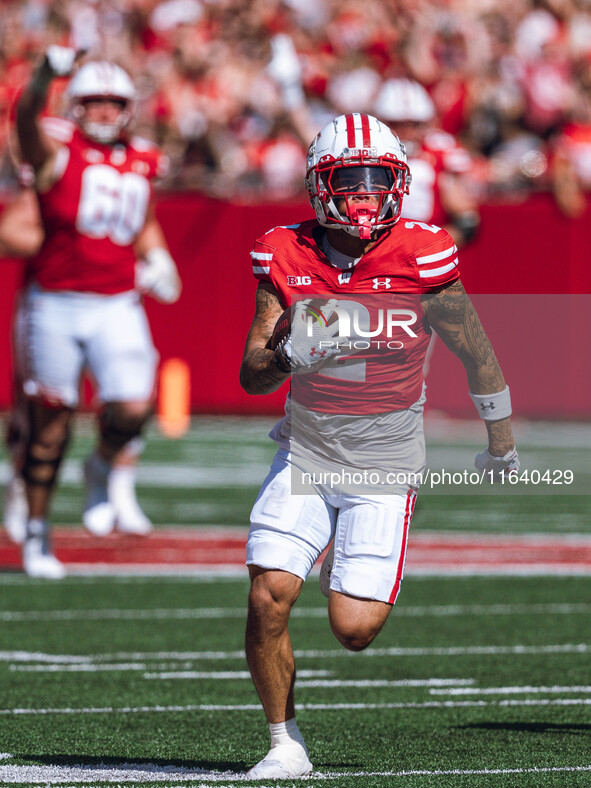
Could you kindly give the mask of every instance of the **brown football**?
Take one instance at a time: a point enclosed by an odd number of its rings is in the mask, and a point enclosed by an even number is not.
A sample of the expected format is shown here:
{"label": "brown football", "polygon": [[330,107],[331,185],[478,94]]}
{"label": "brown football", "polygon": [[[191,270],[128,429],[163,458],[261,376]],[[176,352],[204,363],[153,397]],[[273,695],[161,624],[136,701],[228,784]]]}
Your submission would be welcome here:
{"label": "brown football", "polygon": [[[276,323],[272,334],[268,342],[266,347],[274,351],[287,335],[291,332],[293,313],[296,304],[294,303],[281,314]],[[306,309],[306,314],[313,316],[320,311],[323,306],[327,303],[327,299],[314,298],[308,301]],[[331,325],[334,321],[338,319],[336,312],[332,312],[326,324]]]}
{"label": "brown football", "polygon": [[274,351],[277,347],[291,331],[292,313],[292,307],[288,307],[280,316],[277,321],[266,347]]}

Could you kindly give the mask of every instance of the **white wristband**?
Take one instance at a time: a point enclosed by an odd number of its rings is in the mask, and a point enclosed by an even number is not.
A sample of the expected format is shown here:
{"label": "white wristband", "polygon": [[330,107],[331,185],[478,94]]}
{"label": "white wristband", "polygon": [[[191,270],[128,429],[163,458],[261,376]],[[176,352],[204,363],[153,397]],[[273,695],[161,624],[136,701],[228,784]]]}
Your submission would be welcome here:
{"label": "white wristband", "polygon": [[481,418],[487,421],[496,421],[510,416],[512,412],[510,393],[509,387],[507,385],[504,390],[496,393],[481,395],[474,394],[470,391],[470,396]]}

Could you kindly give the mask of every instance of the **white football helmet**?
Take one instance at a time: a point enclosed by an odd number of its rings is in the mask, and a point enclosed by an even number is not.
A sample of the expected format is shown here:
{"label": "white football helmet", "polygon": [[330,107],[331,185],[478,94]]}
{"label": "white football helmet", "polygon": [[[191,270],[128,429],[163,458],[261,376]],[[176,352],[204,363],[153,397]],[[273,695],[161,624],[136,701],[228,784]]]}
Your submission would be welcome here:
{"label": "white football helmet", "polygon": [[[76,73],[70,82],[68,89],[71,113],[86,136],[98,143],[107,144],[115,142],[129,123],[132,117],[136,96],[136,89],[129,75],[117,65],[105,61],[85,63]],[[87,121],[84,103],[89,100],[107,98],[122,102],[122,107],[115,123],[100,123]]]}
{"label": "white football helmet", "polygon": [[435,118],[435,106],[429,94],[421,84],[408,78],[387,79],[377,97],[374,109],[377,115],[387,122],[401,122],[408,121],[420,123],[427,123]]}
{"label": "white football helmet", "polygon": [[[353,236],[368,240],[373,231],[392,227],[400,217],[403,195],[408,193],[411,180],[404,146],[391,130],[373,116],[357,113],[338,116],[317,134],[309,148],[307,159],[306,187],[318,221],[324,227],[343,230]],[[359,201],[360,195],[373,200]]]}

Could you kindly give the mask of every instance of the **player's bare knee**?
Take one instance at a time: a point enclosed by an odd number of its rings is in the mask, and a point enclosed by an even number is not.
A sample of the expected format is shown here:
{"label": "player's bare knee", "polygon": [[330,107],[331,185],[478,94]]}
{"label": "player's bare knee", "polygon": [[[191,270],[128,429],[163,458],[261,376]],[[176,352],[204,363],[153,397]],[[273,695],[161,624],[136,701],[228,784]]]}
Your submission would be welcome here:
{"label": "player's bare knee", "polygon": [[361,626],[357,628],[353,626],[338,626],[331,620],[331,628],[338,642],[347,650],[357,652],[366,649],[373,641],[379,632],[379,630],[371,630]]}
{"label": "player's bare knee", "polygon": [[254,627],[261,628],[270,633],[282,630],[287,623],[291,609],[298,595],[301,582],[294,576],[284,572],[259,572],[252,573],[248,605],[249,624]]}
{"label": "player's bare knee", "polygon": [[370,645],[381,630],[391,610],[391,606],[384,603],[372,600],[364,600],[340,594],[331,595],[329,603],[329,619],[332,632],[343,647],[351,651],[362,651]]}

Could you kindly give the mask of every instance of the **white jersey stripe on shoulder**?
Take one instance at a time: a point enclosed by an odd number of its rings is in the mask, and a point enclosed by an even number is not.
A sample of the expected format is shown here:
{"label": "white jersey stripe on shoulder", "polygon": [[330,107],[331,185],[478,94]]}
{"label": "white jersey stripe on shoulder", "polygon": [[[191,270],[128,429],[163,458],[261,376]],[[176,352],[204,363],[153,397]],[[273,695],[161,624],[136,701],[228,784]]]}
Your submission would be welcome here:
{"label": "white jersey stripe on shoulder", "polygon": [[417,257],[416,260],[418,265],[422,265],[438,261],[457,253],[457,248],[455,245],[443,251],[429,255]]}
{"label": "white jersey stripe on shoulder", "polygon": [[295,223],[297,224],[287,225],[282,225],[271,228],[271,229],[264,233],[264,235],[270,234],[271,233],[278,229],[296,229],[300,227],[301,223]]}
{"label": "white jersey stripe on shoulder", "polygon": [[434,269],[421,270],[419,273],[420,278],[434,278],[438,276],[448,272],[457,266],[458,259],[456,257],[452,262],[444,266]]}
{"label": "white jersey stripe on shoulder", "polygon": [[252,259],[255,260],[271,261],[273,258],[273,253],[266,253],[251,251],[250,254]]}
{"label": "white jersey stripe on shoulder", "polygon": [[253,266],[253,273],[256,274],[269,274],[270,272],[270,267],[258,266]]}

